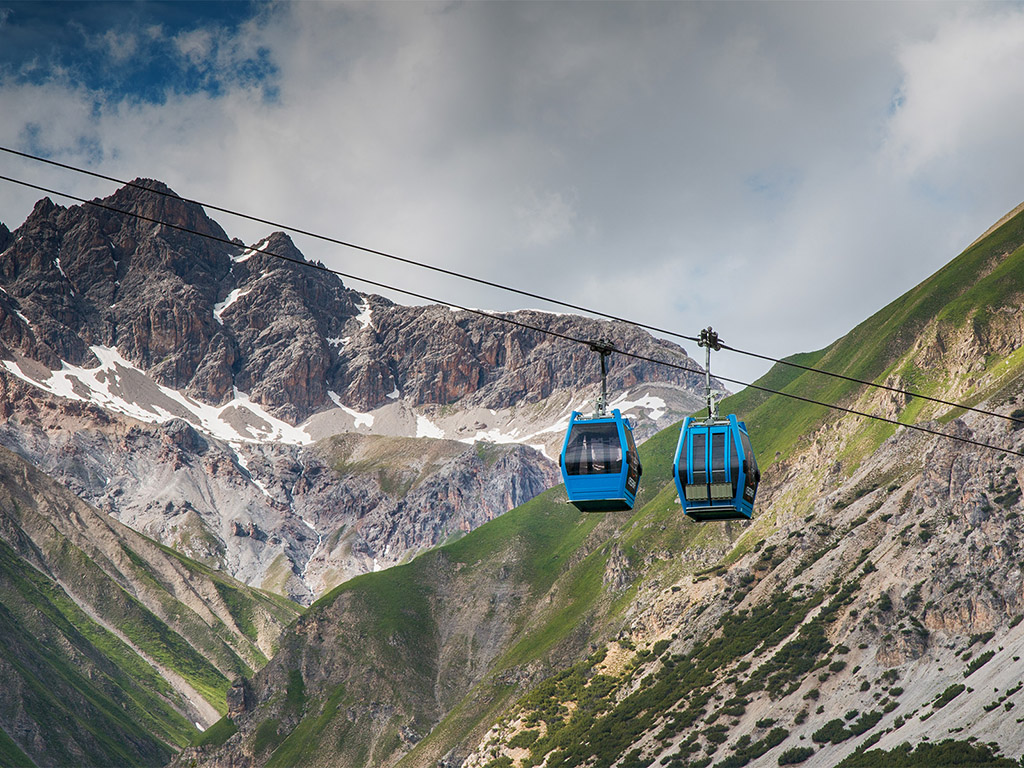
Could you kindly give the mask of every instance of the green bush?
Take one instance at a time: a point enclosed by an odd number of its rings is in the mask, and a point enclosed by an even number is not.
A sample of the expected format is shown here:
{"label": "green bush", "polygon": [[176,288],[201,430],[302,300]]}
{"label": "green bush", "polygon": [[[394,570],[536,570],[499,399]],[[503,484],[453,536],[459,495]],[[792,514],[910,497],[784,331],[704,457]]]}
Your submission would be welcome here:
{"label": "green bush", "polygon": [[883,716],[882,712],[873,711],[869,713],[865,713],[854,723],[848,727],[852,735],[858,736],[866,732],[875,726],[880,721]]}
{"label": "green bush", "polygon": [[710,727],[703,732],[704,737],[711,743],[718,744],[724,743],[728,738],[727,727],[723,725],[717,725]]}
{"label": "green bush", "polygon": [[963,692],[966,688],[966,686],[961,684],[953,684],[948,687],[935,701],[933,704],[933,709],[938,709],[943,707]]}
{"label": "green bush", "polygon": [[842,719],[837,718],[828,722],[812,734],[812,740],[817,743],[821,744],[832,743],[836,744],[840,743],[851,736],[852,732],[847,730]]}
{"label": "green bush", "polygon": [[793,747],[785,751],[779,755],[778,762],[778,766],[795,765],[805,761],[814,754],[814,749],[810,747]]}
{"label": "green bush", "polygon": [[513,748],[518,748],[529,749],[537,740],[540,734],[540,729],[526,729],[516,734],[508,743],[508,747]]}
{"label": "green bush", "polygon": [[963,674],[965,678],[971,675],[975,671],[989,661],[995,655],[995,651],[991,650],[980,655],[971,661]]}

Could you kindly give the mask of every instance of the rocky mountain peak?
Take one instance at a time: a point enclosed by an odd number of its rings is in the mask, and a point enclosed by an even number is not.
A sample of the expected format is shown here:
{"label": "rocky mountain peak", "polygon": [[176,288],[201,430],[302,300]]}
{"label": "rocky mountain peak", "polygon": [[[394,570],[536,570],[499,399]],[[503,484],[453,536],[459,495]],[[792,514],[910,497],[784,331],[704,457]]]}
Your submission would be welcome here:
{"label": "rocky mountain peak", "polygon": [[58,206],[48,197],[44,197],[36,202],[31,213],[26,220],[26,225],[36,219],[47,219],[54,210],[63,210],[62,207]]}
{"label": "rocky mountain peak", "polygon": [[[153,179],[138,178],[101,202],[106,206],[121,211],[127,211],[137,217],[142,217],[224,239],[228,238],[220,225],[208,216],[200,205],[183,199],[164,183]],[[139,230],[143,231],[155,225],[152,221],[136,218]],[[116,221],[130,226],[133,219],[120,216],[114,211],[109,211]]]}
{"label": "rocky mountain peak", "polygon": [[[498,318],[439,307],[406,307],[348,289],[336,275],[314,268],[286,233],[275,231],[250,249],[227,241],[226,233],[196,204],[180,199],[162,182],[141,178],[101,201],[104,207],[80,206],[64,209],[42,200],[15,236],[0,265],[0,285],[12,299],[2,343],[55,370],[62,364],[95,365],[92,347],[112,348],[159,383],[218,406],[242,392],[279,419],[295,424],[340,404],[365,414],[400,399],[412,406],[447,406],[463,400],[474,407],[509,408],[520,402],[538,402],[558,391],[575,391],[598,382],[598,370],[587,347],[547,336],[546,329],[581,339],[609,337],[622,348],[692,363],[678,347],[624,325],[534,311],[514,313],[535,330],[507,325]],[[621,358],[613,365],[610,384],[623,390],[645,381],[668,382],[685,388],[695,386],[695,376]]]}

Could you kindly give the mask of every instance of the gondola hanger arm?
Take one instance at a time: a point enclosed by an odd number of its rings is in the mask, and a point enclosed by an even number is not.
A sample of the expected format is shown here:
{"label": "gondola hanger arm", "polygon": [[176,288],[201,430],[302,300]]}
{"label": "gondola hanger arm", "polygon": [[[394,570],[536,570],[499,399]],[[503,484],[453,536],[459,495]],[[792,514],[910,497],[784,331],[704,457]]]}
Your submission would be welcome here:
{"label": "gondola hanger arm", "polygon": [[597,401],[595,411],[595,417],[600,417],[606,415],[607,411],[607,369],[606,358],[610,356],[615,349],[614,345],[606,340],[601,339],[589,342],[590,349],[600,355],[601,373],[601,393]]}
{"label": "gondola hanger arm", "polygon": [[705,395],[708,411],[708,423],[712,422],[718,418],[717,404],[714,399],[711,387],[710,362],[712,349],[717,351],[722,348],[722,344],[717,333],[709,326],[701,330],[698,341],[698,346],[706,348],[705,381]]}

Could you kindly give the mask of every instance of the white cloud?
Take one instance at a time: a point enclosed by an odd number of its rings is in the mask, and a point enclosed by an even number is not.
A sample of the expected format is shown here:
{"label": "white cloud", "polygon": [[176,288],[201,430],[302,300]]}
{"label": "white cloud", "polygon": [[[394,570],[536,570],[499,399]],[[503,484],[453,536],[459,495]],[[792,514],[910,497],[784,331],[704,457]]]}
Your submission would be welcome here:
{"label": "white cloud", "polygon": [[115,64],[122,63],[132,58],[138,52],[138,37],[133,33],[124,33],[113,30],[109,30],[96,41],[96,47],[110,57],[111,62]]}
{"label": "white cloud", "polygon": [[1024,161],[1018,147],[1024,122],[1024,13],[1019,6],[998,7],[994,14],[964,12],[940,25],[932,37],[905,45],[898,54],[904,77],[889,125],[886,150],[898,171],[927,181],[948,193],[957,194],[965,185],[973,194],[988,195],[987,189],[1010,187],[1019,198]]}
{"label": "white cloud", "polygon": [[[294,3],[268,6],[234,34],[212,25],[175,38],[182,53],[211,64],[224,85],[220,95],[170,93],[163,104],[107,99],[60,81],[37,85],[0,82],[0,143],[34,149],[117,176],[161,178],[182,194],[688,333],[713,323],[731,344],[779,355],[822,346],[928,275],[1023,198],[1021,158],[1013,143],[1024,127],[1021,13],[1018,7],[931,4]],[[502,309],[535,304],[299,237],[299,248],[328,265],[467,305]],[[9,171],[90,197],[111,193],[112,186],[4,158]],[[16,227],[39,195],[0,184],[0,219]],[[267,227],[216,215],[227,231],[251,243],[267,235]],[[764,366],[723,357],[721,372],[750,379]],[[265,56],[274,74],[246,75],[238,64]]]}
{"label": "white cloud", "polygon": [[174,44],[179,53],[192,65],[206,64],[215,50],[214,33],[211,29],[199,28],[180,33],[174,37]]}

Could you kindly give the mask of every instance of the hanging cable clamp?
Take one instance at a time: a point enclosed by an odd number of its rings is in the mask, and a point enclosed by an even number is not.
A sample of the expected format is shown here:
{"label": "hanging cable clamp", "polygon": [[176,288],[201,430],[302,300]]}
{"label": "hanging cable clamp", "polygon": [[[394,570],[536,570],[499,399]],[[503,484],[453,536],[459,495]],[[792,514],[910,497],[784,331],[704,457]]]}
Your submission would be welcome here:
{"label": "hanging cable clamp", "polygon": [[606,358],[611,355],[615,348],[611,342],[604,340],[596,340],[589,343],[590,349],[600,355],[601,369],[601,392],[595,404],[595,410],[594,417],[601,417],[606,415],[607,411],[607,369]]}
{"label": "hanging cable clamp", "polygon": [[698,346],[710,348],[716,351],[720,351],[722,347],[722,343],[719,338],[718,334],[710,327],[701,330],[698,342]]}
{"label": "hanging cable clamp", "polygon": [[706,348],[705,379],[705,395],[708,412],[707,424],[713,423],[718,417],[718,411],[711,387],[710,365],[711,359],[711,349],[717,351],[721,349],[721,343],[717,333],[710,327],[701,330],[698,342],[698,346]]}

